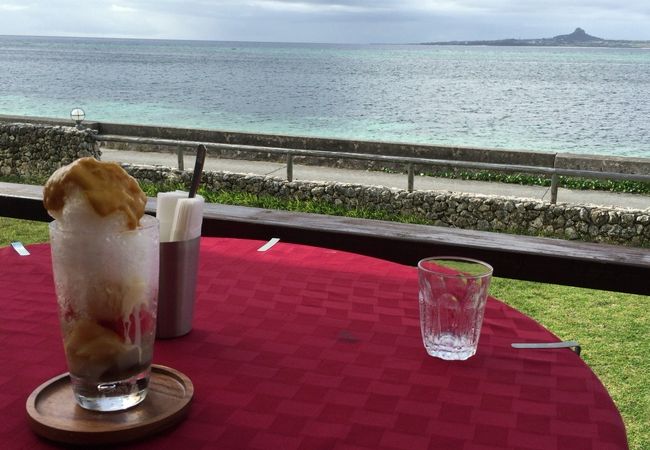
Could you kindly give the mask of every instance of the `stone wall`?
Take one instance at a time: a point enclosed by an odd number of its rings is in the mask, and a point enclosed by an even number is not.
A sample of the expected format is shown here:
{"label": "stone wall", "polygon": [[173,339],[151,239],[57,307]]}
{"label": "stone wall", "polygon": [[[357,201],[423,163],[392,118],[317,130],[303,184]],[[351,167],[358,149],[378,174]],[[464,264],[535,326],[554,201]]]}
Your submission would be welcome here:
{"label": "stone wall", "polygon": [[[351,208],[360,207],[395,214],[417,216],[434,225],[478,230],[521,233],[584,241],[640,246],[650,246],[650,211],[561,204],[554,205],[543,201],[472,194],[463,194],[435,191],[423,191],[409,192],[405,190],[343,183],[322,183],[298,181],[288,182],[283,179],[223,172],[205,172],[201,183],[210,189],[245,192],[270,195],[281,198],[320,201]],[[178,181],[189,184],[191,176],[190,172],[157,167],[124,165],[135,178],[154,183],[169,181]]]}
{"label": "stone wall", "polygon": [[87,156],[100,157],[101,153],[91,130],[78,130],[74,127],[56,126],[48,126],[36,124],[19,123],[7,124],[0,123],[0,176],[17,176],[29,179],[47,177],[60,166],[65,165],[80,157]]}

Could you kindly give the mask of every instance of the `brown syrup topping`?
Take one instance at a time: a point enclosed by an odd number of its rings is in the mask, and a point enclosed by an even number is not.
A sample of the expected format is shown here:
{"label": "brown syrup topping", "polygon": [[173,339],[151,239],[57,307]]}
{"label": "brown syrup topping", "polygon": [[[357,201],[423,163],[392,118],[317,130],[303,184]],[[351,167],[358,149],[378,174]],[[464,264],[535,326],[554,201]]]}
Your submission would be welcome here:
{"label": "brown syrup topping", "polygon": [[98,161],[91,157],[85,157],[57,170],[50,178],[45,185],[43,198],[45,208],[49,211],[59,211],[63,208],[68,187],[75,184],[85,195],[93,209],[103,218],[117,211],[123,212],[127,219],[127,225],[129,229],[136,229],[139,224],[139,219],[143,216],[147,198],[140,188],[136,180],[127,173],[122,167],[115,163]]}

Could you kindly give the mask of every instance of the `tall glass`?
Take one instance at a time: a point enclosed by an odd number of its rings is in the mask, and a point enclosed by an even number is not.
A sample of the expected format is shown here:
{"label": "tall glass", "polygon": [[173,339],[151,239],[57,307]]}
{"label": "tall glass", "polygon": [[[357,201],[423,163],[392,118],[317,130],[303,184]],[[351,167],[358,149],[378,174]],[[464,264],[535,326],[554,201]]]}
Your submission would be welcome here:
{"label": "tall glass", "polygon": [[418,264],[420,316],[421,330],[425,349],[429,355],[448,360],[465,360],[476,354],[493,268],[486,263],[472,259],[456,257],[435,257],[421,260]]}
{"label": "tall glass", "polygon": [[49,226],[53,268],[65,353],[75,398],[83,408],[99,411],[114,411],[126,409],[140,403],[147,394],[155,335],[159,264],[159,229],[157,219],[145,215],[140,221],[140,227],[130,231],[113,231],[90,229],[81,231],[62,229],[56,220]]}

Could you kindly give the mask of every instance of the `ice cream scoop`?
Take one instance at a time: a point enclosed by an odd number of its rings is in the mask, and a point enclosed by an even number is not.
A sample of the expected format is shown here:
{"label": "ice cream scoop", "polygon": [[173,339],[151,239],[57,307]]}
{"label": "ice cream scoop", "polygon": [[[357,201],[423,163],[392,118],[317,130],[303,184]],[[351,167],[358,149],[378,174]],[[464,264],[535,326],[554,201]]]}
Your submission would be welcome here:
{"label": "ice cream scoop", "polygon": [[136,180],[132,177],[117,163],[109,162],[101,162],[91,157],[76,159],[73,163],[57,169],[48,180],[44,188],[44,205],[50,215],[60,221],[60,226],[65,229],[91,226],[108,223],[105,219],[111,217],[126,229],[134,230],[138,227],[140,219],[143,215],[147,199]]}

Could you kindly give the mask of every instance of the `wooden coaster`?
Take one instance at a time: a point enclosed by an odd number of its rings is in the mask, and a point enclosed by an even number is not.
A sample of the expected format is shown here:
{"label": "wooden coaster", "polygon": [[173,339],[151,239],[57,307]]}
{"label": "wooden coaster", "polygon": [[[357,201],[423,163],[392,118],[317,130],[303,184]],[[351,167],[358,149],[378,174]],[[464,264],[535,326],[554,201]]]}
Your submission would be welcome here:
{"label": "wooden coaster", "polygon": [[100,412],[87,410],[79,406],[74,398],[68,372],[47,381],[34,390],[27,400],[26,406],[30,428],[37,434],[54,441],[72,444],[115,444],[143,438],[155,434],[180,422],[187,414],[194,390],[191,380],[182,373],[168,367],[152,364],[148,395],[140,404],[127,410],[115,412]]}

